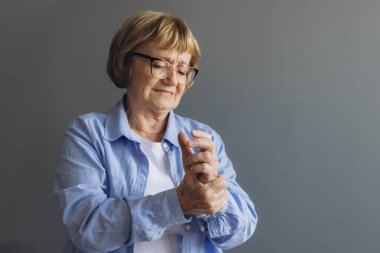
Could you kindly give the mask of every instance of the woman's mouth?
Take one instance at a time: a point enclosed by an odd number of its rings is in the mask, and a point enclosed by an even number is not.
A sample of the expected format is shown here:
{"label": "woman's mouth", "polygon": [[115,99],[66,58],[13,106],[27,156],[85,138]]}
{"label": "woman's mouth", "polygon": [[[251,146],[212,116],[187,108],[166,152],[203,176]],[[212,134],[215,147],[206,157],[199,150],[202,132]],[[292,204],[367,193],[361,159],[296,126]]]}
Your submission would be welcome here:
{"label": "woman's mouth", "polygon": [[162,96],[166,98],[171,98],[173,95],[173,93],[168,91],[162,90],[156,90],[160,95],[161,96]]}

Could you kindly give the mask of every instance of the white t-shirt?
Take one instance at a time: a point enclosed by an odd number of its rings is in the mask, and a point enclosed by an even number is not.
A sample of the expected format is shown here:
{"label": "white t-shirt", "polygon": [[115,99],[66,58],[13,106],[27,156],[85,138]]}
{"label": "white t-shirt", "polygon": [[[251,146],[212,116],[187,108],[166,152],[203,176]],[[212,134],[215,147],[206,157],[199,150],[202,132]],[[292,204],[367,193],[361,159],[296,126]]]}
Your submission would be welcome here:
{"label": "white t-shirt", "polygon": [[[164,152],[161,142],[152,142],[143,138],[136,133],[133,133],[136,138],[140,141],[140,145],[142,150],[148,159],[149,165],[149,170],[147,183],[144,196],[151,195],[176,187],[171,176],[169,159]],[[175,226],[168,227],[162,237],[153,241],[139,242],[134,244],[134,253],[158,253],[156,252],[174,253],[181,252],[182,238],[184,229],[184,225],[173,225]]]}

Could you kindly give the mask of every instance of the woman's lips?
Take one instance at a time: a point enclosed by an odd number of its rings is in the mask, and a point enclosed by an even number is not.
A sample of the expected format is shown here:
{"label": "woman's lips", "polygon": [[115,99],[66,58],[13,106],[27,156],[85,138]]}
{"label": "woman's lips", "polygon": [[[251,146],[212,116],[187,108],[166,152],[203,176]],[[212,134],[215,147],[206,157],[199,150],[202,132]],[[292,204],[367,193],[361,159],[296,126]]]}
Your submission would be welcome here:
{"label": "woman's lips", "polygon": [[171,98],[173,95],[173,93],[168,91],[162,90],[157,90],[155,91],[159,92],[160,95],[166,98]]}

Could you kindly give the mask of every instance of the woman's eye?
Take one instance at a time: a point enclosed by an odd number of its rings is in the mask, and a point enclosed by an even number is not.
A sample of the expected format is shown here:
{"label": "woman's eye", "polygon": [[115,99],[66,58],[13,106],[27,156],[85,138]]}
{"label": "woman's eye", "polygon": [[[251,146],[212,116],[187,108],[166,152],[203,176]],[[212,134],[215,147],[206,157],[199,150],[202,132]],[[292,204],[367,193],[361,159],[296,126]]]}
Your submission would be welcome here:
{"label": "woman's eye", "polygon": [[178,69],[177,73],[182,76],[185,76],[186,74],[187,73],[179,70]]}
{"label": "woman's eye", "polygon": [[166,63],[165,63],[161,61],[153,61],[152,66],[152,67],[157,68],[167,68],[167,67]]}
{"label": "woman's eye", "polygon": [[186,75],[188,71],[188,69],[186,68],[179,68],[177,71],[178,74],[181,75]]}

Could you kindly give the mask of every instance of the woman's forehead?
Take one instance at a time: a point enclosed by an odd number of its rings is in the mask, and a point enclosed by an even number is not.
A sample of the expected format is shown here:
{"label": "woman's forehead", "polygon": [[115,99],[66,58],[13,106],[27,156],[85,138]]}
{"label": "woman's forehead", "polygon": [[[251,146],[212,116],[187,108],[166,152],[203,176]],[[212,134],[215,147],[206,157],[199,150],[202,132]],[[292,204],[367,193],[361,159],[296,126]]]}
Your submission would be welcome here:
{"label": "woman's forehead", "polygon": [[145,43],[139,47],[140,50],[144,50],[144,53],[149,54],[155,57],[160,58],[169,62],[180,62],[189,63],[191,59],[191,55],[190,52],[182,52],[173,48],[167,48],[154,42],[147,42],[149,43]]}

